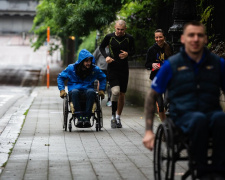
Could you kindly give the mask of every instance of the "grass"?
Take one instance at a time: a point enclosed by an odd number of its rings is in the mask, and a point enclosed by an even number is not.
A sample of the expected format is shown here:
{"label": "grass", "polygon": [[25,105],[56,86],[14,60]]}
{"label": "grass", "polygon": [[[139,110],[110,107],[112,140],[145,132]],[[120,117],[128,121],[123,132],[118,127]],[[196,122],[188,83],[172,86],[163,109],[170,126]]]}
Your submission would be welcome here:
{"label": "grass", "polygon": [[[19,132],[18,135],[18,136],[16,140],[14,140],[16,141],[12,143],[13,147],[9,149],[8,155],[10,156],[12,153],[14,147],[20,134]],[[23,115],[25,115],[25,117],[21,126],[21,130],[20,128],[21,131],[23,127],[25,122],[26,117],[28,113],[29,109],[27,109],[24,113]],[[2,167],[6,167],[8,161],[4,162],[6,163],[3,163]]]}

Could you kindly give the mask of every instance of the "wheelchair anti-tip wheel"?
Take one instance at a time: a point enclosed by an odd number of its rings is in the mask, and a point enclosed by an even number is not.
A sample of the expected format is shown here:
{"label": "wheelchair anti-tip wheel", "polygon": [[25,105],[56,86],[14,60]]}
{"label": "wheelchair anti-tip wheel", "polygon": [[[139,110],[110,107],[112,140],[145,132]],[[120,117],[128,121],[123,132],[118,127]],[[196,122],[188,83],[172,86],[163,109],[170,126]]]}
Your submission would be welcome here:
{"label": "wheelchair anti-tip wheel", "polygon": [[63,100],[63,128],[66,132],[67,130],[68,116],[68,112],[69,114],[68,109],[68,98],[66,95]]}
{"label": "wheelchair anti-tip wheel", "polygon": [[173,136],[172,132],[168,126],[162,124],[158,127],[155,138],[154,151],[154,174],[155,180],[173,180],[174,178],[175,164],[174,155],[174,151]]}

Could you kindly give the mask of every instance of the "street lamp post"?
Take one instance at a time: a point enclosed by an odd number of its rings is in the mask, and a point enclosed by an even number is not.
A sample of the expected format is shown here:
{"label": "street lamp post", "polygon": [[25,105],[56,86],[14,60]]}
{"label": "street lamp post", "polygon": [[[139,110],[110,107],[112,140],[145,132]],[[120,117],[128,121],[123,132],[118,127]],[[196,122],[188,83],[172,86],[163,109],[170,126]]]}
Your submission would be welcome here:
{"label": "street lamp post", "polygon": [[175,0],[174,2],[173,15],[174,21],[173,25],[169,28],[169,33],[171,34],[172,38],[172,43],[174,50],[175,53],[178,52],[181,45],[180,41],[180,37],[182,33],[183,27],[183,25],[187,22],[194,20],[196,20],[197,15],[196,14],[196,1],[194,0]]}

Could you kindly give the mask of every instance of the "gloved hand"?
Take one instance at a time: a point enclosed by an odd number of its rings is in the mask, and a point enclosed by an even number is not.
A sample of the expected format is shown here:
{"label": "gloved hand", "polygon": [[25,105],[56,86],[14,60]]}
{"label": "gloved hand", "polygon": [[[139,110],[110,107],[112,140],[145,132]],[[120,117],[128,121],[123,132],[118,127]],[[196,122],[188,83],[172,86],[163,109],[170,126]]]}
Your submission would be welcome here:
{"label": "gloved hand", "polygon": [[60,97],[63,98],[68,94],[64,91],[66,90],[61,90],[60,93]]}
{"label": "gloved hand", "polygon": [[104,100],[105,95],[103,90],[100,90],[98,93],[102,100],[103,98]]}

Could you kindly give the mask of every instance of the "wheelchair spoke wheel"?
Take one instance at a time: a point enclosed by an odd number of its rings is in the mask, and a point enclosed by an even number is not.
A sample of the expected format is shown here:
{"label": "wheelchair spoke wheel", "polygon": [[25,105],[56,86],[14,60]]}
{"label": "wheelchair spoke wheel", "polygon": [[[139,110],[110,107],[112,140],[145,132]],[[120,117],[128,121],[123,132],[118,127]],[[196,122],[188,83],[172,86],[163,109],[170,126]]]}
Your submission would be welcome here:
{"label": "wheelchair spoke wheel", "polygon": [[174,168],[175,164],[174,159],[174,154],[173,139],[170,132],[169,128],[162,124],[158,127],[155,139],[154,152],[154,175],[156,180],[173,180],[174,178]]}
{"label": "wheelchair spoke wheel", "polygon": [[68,129],[69,127],[69,132],[73,131],[72,130],[72,123],[70,121],[69,125]]}
{"label": "wheelchair spoke wheel", "polygon": [[99,121],[100,127],[100,131],[103,126],[103,117],[102,108],[100,106],[100,117],[99,115],[100,123]]}
{"label": "wheelchair spoke wheel", "polygon": [[96,121],[96,131],[101,131],[101,129],[103,126],[103,122],[102,109],[100,103],[100,101],[99,101],[95,104],[97,104],[96,111],[97,118]]}
{"label": "wheelchair spoke wheel", "polygon": [[67,97],[64,97],[63,102],[63,128],[66,132],[67,130],[68,116],[68,101]]}

